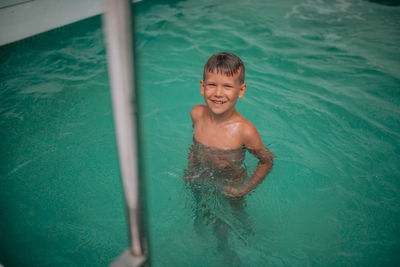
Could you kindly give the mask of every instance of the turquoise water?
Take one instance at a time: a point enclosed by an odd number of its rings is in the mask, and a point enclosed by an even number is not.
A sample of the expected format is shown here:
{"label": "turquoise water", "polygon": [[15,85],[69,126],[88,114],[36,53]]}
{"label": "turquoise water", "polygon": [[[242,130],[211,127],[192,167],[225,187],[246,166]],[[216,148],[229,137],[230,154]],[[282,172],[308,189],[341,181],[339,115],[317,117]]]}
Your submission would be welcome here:
{"label": "turquoise water", "polygon": [[[225,257],[230,256],[243,266],[398,266],[400,246],[400,157],[400,6],[382,5],[372,1],[341,0],[331,1],[316,0],[282,1],[189,1],[143,1],[135,4],[137,77],[141,96],[140,115],[143,121],[143,129],[151,260],[152,266],[230,266]],[[1,128],[0,261],[4,266],[83,266],[105,266],[118,256],[128,244],[121,185],[119,174],[102,31],[100,17],[95,17],[0,49],[0,124]],[[211,226],[206,226],[201,236],[196,234],[190,193],[180,178],[187,165],[187,157],[193,134],[189,112],[192,106],[203,102],[199,85],[204,63],[211,54],[225,50],[238,54],[246,65],[248,90],[237,106],[238,110],[257,127],[264,142],[277,155],[273,171],[247,200],[245,209],[251,234],[246,235],[232,226],[223,251],[217,250],[219,244]],[[248,156],[248,170],[254,169],[256,162]],[[220,214],[230,223],[229,211]]]}
{"label": "turquoise water", "polygon": [[0,104],[1,167],[0,220],[0,262],[5,266],[105,266],[128,246],[126,223],[113,124],[104,45],[103,46],[100,16],[0,48],[1,65]]}

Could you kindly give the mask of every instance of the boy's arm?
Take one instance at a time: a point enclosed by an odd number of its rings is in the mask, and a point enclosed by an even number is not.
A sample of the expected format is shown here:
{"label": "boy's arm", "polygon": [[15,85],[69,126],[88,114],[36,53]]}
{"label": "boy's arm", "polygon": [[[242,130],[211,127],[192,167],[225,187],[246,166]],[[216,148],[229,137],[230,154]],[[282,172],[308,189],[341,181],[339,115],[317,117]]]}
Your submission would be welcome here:
{"label": "boy's arm", "polygon": [[261,183],[271,170],[273,166],[273,159],[274,155],[273,154],[268,148],[264,147],[265,148],[255,149],[248,149],[249,152],[259,159],[259,160],[256,171],[254,173],[248,181],[243,187],[240,191],[241,195],[244,195],[251,191]]}
{"label": "boy's arm", "polygon": [[225,187],[225,194],[229,196],[236,197],[244,196],[246,194],[251,191],[260,184],[271,170],[273,166],[273,161],[274,155],[269,149],[265,147],[257,130],[250,122],[243,135],[244,137],[244,144],[248,151],[259,159],[258,163],[257,168],[249,180],[241,188]]}
{"label": "boy's arm", "polygon": [[192,180],[198,178],[198,173],[196,173],[196,167],[195,169],[196,164],[196,160],[197,156],[194,154],[196,153],[195,148],[193,143],[189,150],[188,157],[188,166],[186,170],[185,169],[183,178],[186,184],[188,181],[190,184]]}
{"label": "boy's arm", "polygon": [[[194,134],[193,136],[193,143],[189,150],[188,157],[188,166],[187,170],[183,171],[185,172],[183,179],[185,180],[185,183],[188,182],[190,183],[192,179],[197,178],[195,173],[194,173],[196,162],[195,164],[196,159],[194,143]],[[194,129],[195,124],[201,115],[201,107],[202,106],[198,105],[193,108],[192,109],[190,113],[192,121],[192,126]]]}

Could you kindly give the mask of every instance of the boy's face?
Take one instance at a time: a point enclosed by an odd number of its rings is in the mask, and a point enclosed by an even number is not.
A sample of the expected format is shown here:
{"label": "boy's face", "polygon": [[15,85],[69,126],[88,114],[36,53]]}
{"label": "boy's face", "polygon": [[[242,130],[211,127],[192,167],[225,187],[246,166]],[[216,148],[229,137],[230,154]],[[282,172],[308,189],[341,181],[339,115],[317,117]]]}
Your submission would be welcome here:
{"label": "boy's face", "polygon": [[243,97],[247,87],[246,84],[241,84],[238,78],[239,72],[235,73],[233,76],[229,76],[222,73],[218,73],[216,71],[212,72],[206,72],[206,81],[200,81],[201,87],[201,94],[204,95],[205,101],[208,106],[213,113],[220,115],[225,113],[234,109],[237,99]]}

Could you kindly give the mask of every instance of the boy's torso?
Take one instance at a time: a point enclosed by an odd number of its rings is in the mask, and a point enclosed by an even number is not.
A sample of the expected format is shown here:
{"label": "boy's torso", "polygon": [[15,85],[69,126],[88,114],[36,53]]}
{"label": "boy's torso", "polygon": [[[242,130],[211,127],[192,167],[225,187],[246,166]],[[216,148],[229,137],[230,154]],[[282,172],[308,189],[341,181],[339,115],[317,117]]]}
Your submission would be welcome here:
{"label": "boy's torso", "polygon": [[206,106],[198,106],[201,111],[194,122],[193,153],[195,164],[205,180],[212,180],[221,185],[237,186],[243,183],[247,176],[247,172],[244,161],[246,151],[241,136],[241,132],[242,124],[246,121],[236,110],[233,117],[228,121],[217,123],[213,122],[209,119]]}
{"label": "boy's torso", "polygon": [[196,119],[197,119],[194,123],[194,137],[197,141],[206,146],[214,148],[218,148],[223,150],[240,148],[243,146],[243,142],[241,134],[242,128],[246,125],[247,120],[243,117],[235,110],[234,114],[227,120],[223,121],[215,122],[211,120],[208,114],[208,108],[202,105],[199,108],[201,111]]}
{"label": "boy's torso", "polygon": [[233,149],[220,149],[207,146],[199,142],[194,137],[194,141],[192,149],[194,164],[197,173],[199,174],[201,182],[210,183],[216,183],[219,185],[228,186],[236,186],[242,184],[248,174],[244,162],[246,150],[244,147],[241,147]]}

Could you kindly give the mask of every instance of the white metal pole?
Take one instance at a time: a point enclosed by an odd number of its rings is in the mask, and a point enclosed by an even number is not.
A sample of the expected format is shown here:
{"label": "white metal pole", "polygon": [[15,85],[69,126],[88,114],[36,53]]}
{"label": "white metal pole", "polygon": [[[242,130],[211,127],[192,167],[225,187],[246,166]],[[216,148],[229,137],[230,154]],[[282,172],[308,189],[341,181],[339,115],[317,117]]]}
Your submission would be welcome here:
{"label": "white metal pole", "polygon": [[144,231],[142,223],[140,201],[137,141],[136,104],[134,97],[133,47],[131,11],[131,1],[127,0],[106,0],[106,7],[104,21],[110,82],[111,86],[114,120],[117,138],[120,166],[124,189],[129,221],[130,238],[131,244],[130,251],[133,256],[141,258],[146,257],[147,249],[145,240],[143,235]]}

